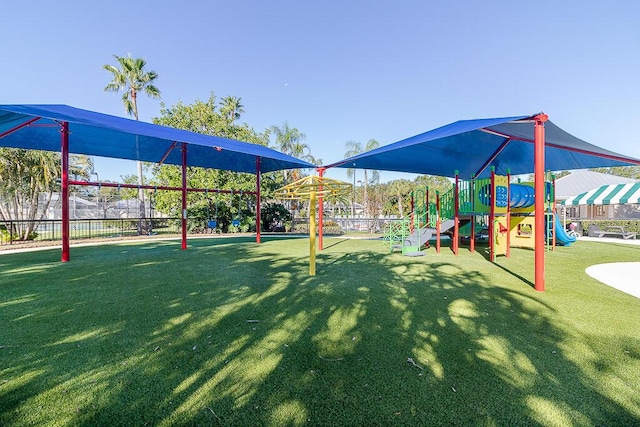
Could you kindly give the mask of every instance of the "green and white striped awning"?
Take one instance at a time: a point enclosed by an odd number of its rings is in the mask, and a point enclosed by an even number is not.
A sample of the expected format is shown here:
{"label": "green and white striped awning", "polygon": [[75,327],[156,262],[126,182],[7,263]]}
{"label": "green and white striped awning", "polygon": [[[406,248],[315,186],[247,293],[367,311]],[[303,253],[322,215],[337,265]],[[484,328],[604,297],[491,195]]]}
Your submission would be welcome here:
{"label": "green and white striped awning", "polygon": [[566,205],[604,205],[627,204],[640,204],[640,182],[636,183],[618,184],[605,185],[569,198],[560,203]]}

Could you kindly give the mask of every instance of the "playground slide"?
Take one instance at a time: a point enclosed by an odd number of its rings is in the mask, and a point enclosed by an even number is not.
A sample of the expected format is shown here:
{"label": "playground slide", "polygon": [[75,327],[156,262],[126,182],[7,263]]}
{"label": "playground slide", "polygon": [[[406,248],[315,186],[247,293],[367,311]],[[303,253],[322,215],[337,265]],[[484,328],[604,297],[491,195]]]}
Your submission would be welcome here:
{"label": "playground slide", "polygon": [[554,215],[556,235],[556,241],[565,246],[569,246],[576,241],[576,238],[568,235],[565,230],[560,221],[557,215]]}
{"label": "playground slide", "polygon": [[454,227],[455,223],[456,222],[452,219],[450,219],[443,221],[440,225],[440,231],[441,233],[445,233],[452,229]]}
{"label": "playground slide", "polygon": [[431,239],[433,235],[433,229],[427,228],[420,229],[416,229],[406,238],[404,242],[404,246],[414,246],[423,245],[427,243]]}
{"label": "playground slide", "polygon": [[[440,226],[440,232],[443,234],[451,234],[453,233],[453,229],[455,225],[455,221],[452,219],[448,219],[444,221],[443,221]],[[471,222],[469,218],[464,218],[460,220],[459,221],[459,227],[463,227]],[[437,230],[433,229],[431,230],[434,232]]]}
{"label": "playground slide", "polygon": [[422,251],[423,247],[427,245],[429,240],[433,234],[433,230],[428,228],[421,228],[413,231],[403,242],[402,247],[402,251],[403,255],[408,256],[422,256],[426,253]]}

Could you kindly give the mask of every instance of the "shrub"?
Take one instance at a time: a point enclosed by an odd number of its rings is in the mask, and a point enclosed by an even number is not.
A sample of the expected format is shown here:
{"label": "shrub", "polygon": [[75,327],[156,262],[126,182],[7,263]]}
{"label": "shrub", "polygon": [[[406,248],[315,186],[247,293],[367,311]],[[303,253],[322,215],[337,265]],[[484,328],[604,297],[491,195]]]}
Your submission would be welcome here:
{"label": "shrub", "polygon": [[285,206],[279,203],[266,203],[261,209],[261,226],[266,231],[285,231],[285,224],[290,221],[292,218],[291,214]]}
{"label": "shrub", "polygon": [[640,233],[640,220],[634,219],[609,219],[605,220],[575,220],[571,222],[579,222],[582,227],[583,234],[586,234],[590,225],[596,225],[599,227],[616,226],[620,226],[624,227],[626,231]]}

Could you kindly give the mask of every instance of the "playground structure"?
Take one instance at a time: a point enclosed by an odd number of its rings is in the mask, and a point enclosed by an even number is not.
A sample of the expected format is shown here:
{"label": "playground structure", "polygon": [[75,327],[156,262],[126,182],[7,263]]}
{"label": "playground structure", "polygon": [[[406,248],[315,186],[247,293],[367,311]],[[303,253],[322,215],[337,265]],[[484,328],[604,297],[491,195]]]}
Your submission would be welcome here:
{"label": "playground structure", "polygon": [[[316,272],[316,214],[317,200],[320,199],[319,211],[320,221],[320,230],[322,230],[322,211],[323,199],[333,199],[351,194],[353,185],[322,176],[323,170],[319,170],[319,176],[312,175],[302,178],[275,191],[277,197],[283,199],[309,199],[309,229],[310,257],[309,276],[315,276]],[[322,251],[322,232],[320,232],[319,241],[320,248]]]}
{"label": "playground structure", "polygon": [[[451,240],[451,249],[457,256],[461,240],[467,240],[472,253],[475,249],[476,242],[482,240],[488,241],[490,261],[495,261],[497,255],[510,257],[510,247],[521,247],[535,249],[536,245],[535,195],[533,183],[510,183],[510,175],[497,175],[493,169],[490,178],[462,180],[456,171],[454,182],[450,190],[442,194],[436,193],[435,202],[429,202],[429,188],[415,190],[411,195],[411,214],[407,217],[389,227],[385,234],[385,239],[389,245],[390,253],[399,248],[404,256],[418,256],[425,255],[424,249],[429,246],[429,241],[435,240],[436,253],[440,252],[442,234],[447,235]],[[576,239],[566,233],[555,213],[554,178],[544,184],[544,241],[547,249],[552,248],[558,244],[570,246]]]}
{"label": "playground structure", "polygon": [[[61,152],[62,262],[69,262],[69,153],[76,153],[181,166],[182,219],[182,249],[187,249],[187,166],[200,167],[256,174],[256,190],[259,194],[261,173],[287,169],[316,168],[313,164],[259,145],[150,124],[56,104],[23,105],[0,105],[0,146]],[[319,168],[318,173],[333,167],[383,170],[453,177],[449,173],[459,164],[465,175],[482,177],[489,166],[495,166],[504,174],[509,167],[515,174],[534,173],[535,225],[538,230],[545,229],[544,190],[544,171],[639,165],[640,160],[610,151],[576,138],[549,121],[549,116],[541,112],[532,115],[466,120],[461,120]],[[539,232],[535,236],[534,273],[536,291],[545,291],[545,235]],[[259,220],[257,224],[256,242],[260,243]],[[322,228],[320,228],[319,244],[322,249]],[[258,195],[256,211],[260,212]]]}

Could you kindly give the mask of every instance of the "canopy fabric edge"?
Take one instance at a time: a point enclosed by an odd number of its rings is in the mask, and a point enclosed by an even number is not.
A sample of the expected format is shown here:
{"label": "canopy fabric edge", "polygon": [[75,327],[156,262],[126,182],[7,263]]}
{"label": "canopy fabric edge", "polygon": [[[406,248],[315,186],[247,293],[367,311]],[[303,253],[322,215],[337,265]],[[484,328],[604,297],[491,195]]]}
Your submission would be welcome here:
{"label": "canopy fabric edge", "polygon": [[[60,104],[27,104],[23,105],[0,105],[0,146],[57,151],[58,141],[53,141],[55,129],[47,128],[48,123],[69,123],[71,128],[71,140],[74,153],[105,157],[156,162],[164,161],[168,164],[181,164],[181,155],[170,156],[177,143],[201,147],[199,155],[213,155],[217,152],[226,151],[226,160],[220,160],[213,168],[241,172],[256,173],[255,158],[260,157],[264,172],[287,169],[314,169],[315,165],[277,151],[262,145],[188,131],[184,130],[81,109]],[[138,143],[139,139],[145,141],[149,150],[154,150],[155,154],[143,154],[142,142]],[[108,141],[114,141],[113,147],[106,147]],[[197,163],[189,166],[209,167]],[[236,162],[227,161],[232,157]],[[209,149],[214,150],[207,154]]]}

